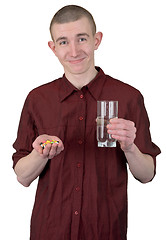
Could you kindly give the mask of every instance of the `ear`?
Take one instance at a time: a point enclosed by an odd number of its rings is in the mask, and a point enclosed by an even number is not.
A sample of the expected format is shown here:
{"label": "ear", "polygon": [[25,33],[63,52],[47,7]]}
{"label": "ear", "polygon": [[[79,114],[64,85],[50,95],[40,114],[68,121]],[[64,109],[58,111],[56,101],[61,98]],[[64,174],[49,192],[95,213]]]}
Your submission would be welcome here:
{"label": "ear", "polygon": [[49,41],[48,44],[48,45],[55,55],[56,55],[55,45],[53,41]]}
{"label": "ear", "polygon": [[97,50],[102,40],[103,34],[102,32],[97,32],[94,37],[95,43],[95,47],[94,45],[95,49],[96,50]]}

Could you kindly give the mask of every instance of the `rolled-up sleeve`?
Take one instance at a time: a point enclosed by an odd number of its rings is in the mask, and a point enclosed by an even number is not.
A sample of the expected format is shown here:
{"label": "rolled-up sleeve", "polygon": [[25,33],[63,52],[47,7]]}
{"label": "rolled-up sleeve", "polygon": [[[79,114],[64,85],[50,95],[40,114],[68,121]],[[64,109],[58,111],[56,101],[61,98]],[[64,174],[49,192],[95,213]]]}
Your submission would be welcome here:
{"label": "rolled-up sleeve", "polygon": [[135,143],[139,149],[142,153],[151,155],[153,157],[155,166],[155,173],[156,171],[156,156],[161,152],[158,146],[152,142],[150,131],[150,124],[148,116],[144,103],[144,99],[142,95],[140,94],[138,94],[136,101],[133,101],[133,112],[136,113],[132,115],[135,116],[135,120],[134,120],[136,127],[137,130],[136,135]]}
{"label": "rolled-up sleeve", "polygon": [[27,156],[32,150],[32,144],[35,139],[37,135],[36,130],[35,123],[33,119],[33,116],[31,108],[32,103],[31,100],[30,94],[29,94],[26,99],[25,101],[21,115],[21,116],[18,129],[16,141],[14,142],[13,146],[16,151],[13,155],[12,157],[13,161],[13,168],[14,168],[17,162],[23,157]]}

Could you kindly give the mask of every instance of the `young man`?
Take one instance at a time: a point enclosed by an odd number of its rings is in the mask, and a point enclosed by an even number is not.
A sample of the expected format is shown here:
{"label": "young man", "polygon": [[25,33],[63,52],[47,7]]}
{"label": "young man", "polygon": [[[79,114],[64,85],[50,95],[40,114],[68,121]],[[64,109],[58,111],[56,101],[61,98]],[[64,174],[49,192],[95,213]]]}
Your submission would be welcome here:
{"label": "young man", "polygon": [[[14,144],[16,151],[13,156],[14,168],[19,182],[25,186],[29,186],[33,180],[39,176],[39,180],[31,222],[31,240],[121,240],[125,240],[127,233],[127,162],[134,177],[144,183],[151,181],[155,174],[155,160],[160,150],[151,140],[149,129],[149,123],[142,96],[138,90],[107,75],[94,64],[94,51],[98,49],[102,39],[102,32],[96,32],[95,23],[90,13],[81,7],[71,5],[60,9],[53,18],[50,27],[52,39],[48,44],[64,68],[64,76],[52,82],[39,87],[31,91],[26,99],[21,118],[17,138]],[[96,110],[97,100],[117,100],[119,104],[119,118],[111,120],[107,127],[110,135],[118,141],[117,148],[97,148],[96,131]],[[40,145],[47,140],[54,140],[59,142],[48,143],[44,148]]]}

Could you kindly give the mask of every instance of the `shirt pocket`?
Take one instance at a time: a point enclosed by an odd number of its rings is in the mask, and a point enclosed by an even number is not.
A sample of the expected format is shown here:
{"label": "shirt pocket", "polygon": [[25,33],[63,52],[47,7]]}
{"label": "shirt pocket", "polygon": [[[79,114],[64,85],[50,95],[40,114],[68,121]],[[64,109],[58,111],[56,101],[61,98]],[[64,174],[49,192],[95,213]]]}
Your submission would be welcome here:
{"label": "shirt pocket", "polygon": [[65,140],[66,127],[61,125],[62,126],[58,125],[57,126],[49,128],[46,128],[38,129],[39,136],[40,135],[46,134],[51,136],[55,136],[61,139],[62,142],[66,141]]}

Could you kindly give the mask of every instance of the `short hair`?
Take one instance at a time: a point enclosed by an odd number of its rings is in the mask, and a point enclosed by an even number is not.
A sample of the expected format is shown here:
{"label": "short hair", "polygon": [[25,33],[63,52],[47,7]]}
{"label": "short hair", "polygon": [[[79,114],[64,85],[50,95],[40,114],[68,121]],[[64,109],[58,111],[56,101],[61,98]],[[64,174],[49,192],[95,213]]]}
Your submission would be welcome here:
{"label": "short hair", "polygon": [[82,7],[75,5],[67,5],[62,8],[54,15],[50,24],[50,31],[52,39],[53,39],[52,32],[52,27],[54,23],[62,24],[65,23],[73,22],[78,20],[82,18],[82,17],[86,17],[89,21],[91,25],[92,29],[92,32],[94,36],[96,32],[96,25],[93,17],[90,12]]}

